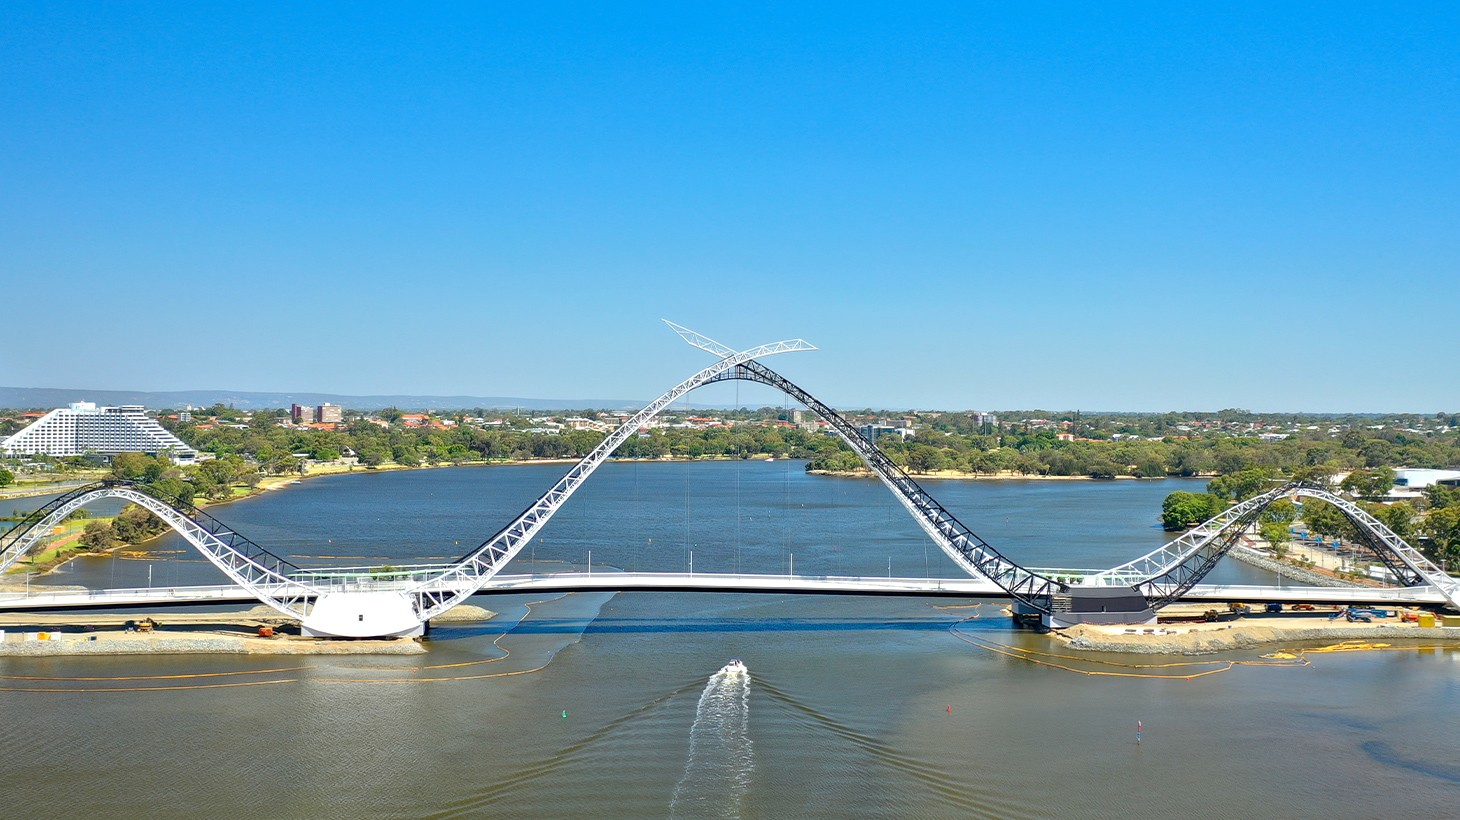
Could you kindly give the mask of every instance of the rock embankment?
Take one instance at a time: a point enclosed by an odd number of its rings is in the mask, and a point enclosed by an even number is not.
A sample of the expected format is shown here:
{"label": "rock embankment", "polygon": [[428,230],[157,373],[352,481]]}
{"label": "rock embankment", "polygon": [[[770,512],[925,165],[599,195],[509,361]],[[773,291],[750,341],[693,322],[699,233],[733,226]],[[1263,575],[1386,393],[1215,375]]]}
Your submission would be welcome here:
{"label": "rock embankment", "polygon": [[1253,550],[1239,546],[1230,550],[1229,555],[1238,560],[1296,581],[1314,586],[1327,587],[1353,587],[1362,585],[1353,582],[1335,578],[1332,576],[1292,565],[1260,554]]}

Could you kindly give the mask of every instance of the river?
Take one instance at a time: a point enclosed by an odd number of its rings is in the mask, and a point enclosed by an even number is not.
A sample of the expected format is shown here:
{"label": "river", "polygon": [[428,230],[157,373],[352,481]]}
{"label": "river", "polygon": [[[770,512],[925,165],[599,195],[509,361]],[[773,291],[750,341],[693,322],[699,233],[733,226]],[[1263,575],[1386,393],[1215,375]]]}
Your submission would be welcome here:
{"label": "river", "polygon": [[[409,657],[153,657],[2,659],[1,794],[7,815],[34,817],[536,817],[540,816],[683,817],[1044,817],[1273,815],[1301,817],[1449,816],[1460,797],[1456,653],[1433,648],[1312,655],[1310,664],[1129,668],[1145,660],[1106,656],[1032,663],[1019,649],[1056,652],[1045,637],[1013,628],[994,602],[954,609],[947,600],[734,594],[591,594],[474,598],[502,615],[489,623],[433,628],[425,655]],[[623,569],[776,572],[950,576],[958,574],[878,482],[804,475],[802,462],[609,463],[588,482],[516,565],[522,570],[592,564]],[[325,477],[211,510],[252,539],[305,565],[430,562],[467,552],[552,484],[564,467],[537,465]],[[1163,543],[1155,518],[1167,492],[1200,485],[1175,479],[1149,482],[930,481],[929,489],[968,525],[1015,560],[1037,566],[1108,566]],[[219,583],[221,575],[171,535],[150,545],[155,560],[83,559],[37,582],[98,585]],[[1272,584],[1268,574],[1228,560],[1212,580]],[[721,671],[730,656],[745,659],[748,677]],[[1262,662],[1258,650],[1223,659]]]}

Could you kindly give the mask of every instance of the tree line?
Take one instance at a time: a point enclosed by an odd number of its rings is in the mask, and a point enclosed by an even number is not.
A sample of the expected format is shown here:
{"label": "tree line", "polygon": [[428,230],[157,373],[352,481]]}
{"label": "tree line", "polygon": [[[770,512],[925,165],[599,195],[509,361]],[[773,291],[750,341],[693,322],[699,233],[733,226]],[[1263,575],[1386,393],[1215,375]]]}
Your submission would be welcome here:
{"label": "tree line", "polygon": [[[511,428],[486,428],[462,424],[442,430],[425,427],[382,426],[363,419],[352,420],[341,430],[316,430],[281,426],[272,416],[256,416],[245,428],[226,426],[206,428],[182,424],[173,429],[188,446],[224,457],[238,456],[256,463],[264,473],[281,474],[297,470],[301,457],[328,462],[350,452],[366,467],[392,463],[408,466],[427,464],[567,458],[581,458],[605,439],[604,432],[567,429],[550,435]],[[838,448],[839,442],[798,428],[746,425],[700,429],[658,428],[631,437],[614,452],[618,458],[681,458],[766,456],[812,458]]]}
{"label": "tree line", "polygon": [[[1410,436],[1383,431],[1371,436],[1355,430],[1333,438],[1321,433],[1275,441],[1241,437],[1169,438],[1155,441],[1133,440],[1061,441],[1051,429],[1028,434],[947,434],[932,430],[922,430],[905,441],[894,435],[882,435],[876,443],[895,463],[913,473],[952,471],[973,475],[1006,473],[1103,478],[1229,475],[1253,468],[1284,475],[1317,468],[1332,473],[1395,466],[1444,468],[1460,464],[1460,435]],[[808,466],[808,470],[851,471],[863,469],[855,454],[843,446]]]}

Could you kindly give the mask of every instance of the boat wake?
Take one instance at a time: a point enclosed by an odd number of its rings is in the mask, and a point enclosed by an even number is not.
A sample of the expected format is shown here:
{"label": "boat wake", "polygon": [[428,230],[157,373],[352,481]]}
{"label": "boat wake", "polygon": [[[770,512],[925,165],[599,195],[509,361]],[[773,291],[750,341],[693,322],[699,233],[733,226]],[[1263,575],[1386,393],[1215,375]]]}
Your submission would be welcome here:
{"label": "boat wake", "polygon": [[677,817],[740,817],[741,803],[749,788],[754,767],[753,744],[748,732],[750,675],[745,666],[737,660],[733,660],[710,677],[699,699],[690,734],[688,755],[683,775],[673,791],[669,815]]}

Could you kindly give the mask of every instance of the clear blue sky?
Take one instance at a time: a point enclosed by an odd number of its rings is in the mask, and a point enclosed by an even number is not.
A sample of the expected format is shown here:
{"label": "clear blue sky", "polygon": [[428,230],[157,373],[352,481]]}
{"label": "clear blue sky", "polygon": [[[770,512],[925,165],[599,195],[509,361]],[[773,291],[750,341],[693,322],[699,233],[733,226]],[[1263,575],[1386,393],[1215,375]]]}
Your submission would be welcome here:
{"label": "clear blue sky", "polygon": [[0,6],[0,296],[4,301],[0,385],[159,390],[194,388],[647,399],[707,362],[657,323],[666,316],[738,347],[800,335],[823,349],[769,362],[832,404],[889,407],[1429,411],[1460,409],[1460,5],[1394,4],[962,4],[614,4],[306,5],[7,3]]}

